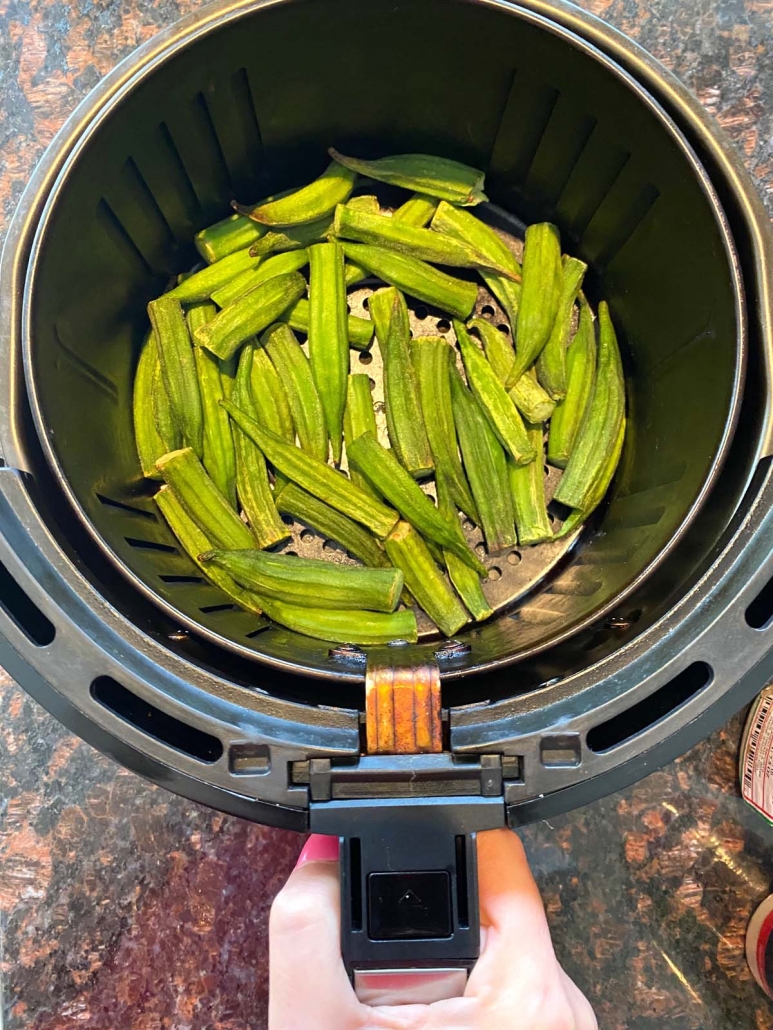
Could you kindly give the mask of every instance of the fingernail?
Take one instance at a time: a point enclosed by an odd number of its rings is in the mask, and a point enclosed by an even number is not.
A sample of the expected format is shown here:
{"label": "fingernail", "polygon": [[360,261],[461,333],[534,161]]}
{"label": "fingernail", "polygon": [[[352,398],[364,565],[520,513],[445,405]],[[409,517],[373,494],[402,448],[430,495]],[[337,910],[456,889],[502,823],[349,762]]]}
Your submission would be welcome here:
{"label": "fingernail", "polygon": [[318,834],[314,834],[310,836],[300,854],[296,867],[299,868],[311,862],[324,861],[339,861],[339,837]]}

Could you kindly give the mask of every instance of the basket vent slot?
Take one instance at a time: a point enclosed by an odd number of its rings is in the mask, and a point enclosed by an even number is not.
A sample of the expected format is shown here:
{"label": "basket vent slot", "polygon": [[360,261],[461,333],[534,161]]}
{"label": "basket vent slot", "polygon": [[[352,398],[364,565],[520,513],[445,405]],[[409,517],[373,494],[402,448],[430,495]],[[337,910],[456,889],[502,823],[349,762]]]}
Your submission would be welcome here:
{"label": "basket vent slot", "polygon": [[771,578],[745,610],[745,618],[748,625],[755,630],[767,629],[773,619],[773,578]]}
{"label": "basket vent slot", "polygon": [[4,565],[0,562],[0,607],[33,644],[42,647],[52,644],[56,634],[55,627],[20,586]]}

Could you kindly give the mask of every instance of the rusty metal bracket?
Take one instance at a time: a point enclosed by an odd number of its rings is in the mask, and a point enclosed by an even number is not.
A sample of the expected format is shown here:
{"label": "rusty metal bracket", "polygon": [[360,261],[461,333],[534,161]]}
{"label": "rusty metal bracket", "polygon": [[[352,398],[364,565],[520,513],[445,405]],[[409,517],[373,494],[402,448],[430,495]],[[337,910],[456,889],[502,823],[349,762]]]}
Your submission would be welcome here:
{"label": "rusty metal bracket", "polygon": [[399,661],[369,661],[366,674],[366,753],[371,755],[439,753],[443,750],[440,681],[439,668],[435,665],[401,665]]}

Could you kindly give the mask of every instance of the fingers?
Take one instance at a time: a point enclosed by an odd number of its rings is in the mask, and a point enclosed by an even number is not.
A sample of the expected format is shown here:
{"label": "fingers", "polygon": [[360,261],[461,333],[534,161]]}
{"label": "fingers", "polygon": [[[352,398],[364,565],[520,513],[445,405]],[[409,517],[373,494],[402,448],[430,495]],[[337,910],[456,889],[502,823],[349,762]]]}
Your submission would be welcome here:
{"label": "fingers", "polygon": [[587,998],[561,967],[559,966],[565,992],[574,1013],[576,1030],[598,1030],[598,1025],[596,1017],[591,1005]]}

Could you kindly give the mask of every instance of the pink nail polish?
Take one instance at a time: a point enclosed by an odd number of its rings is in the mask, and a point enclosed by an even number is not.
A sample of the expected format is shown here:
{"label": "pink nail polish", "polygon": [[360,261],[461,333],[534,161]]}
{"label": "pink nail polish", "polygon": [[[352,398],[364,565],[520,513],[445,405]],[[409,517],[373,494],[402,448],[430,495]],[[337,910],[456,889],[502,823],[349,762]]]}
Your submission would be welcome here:
{"label": "pink nail polish", "polygon": [[299,857],[296,868],[300,867],[311,862],[322,861],[339,861],[339,837],[317,834],[313,834],[307,841]]}

